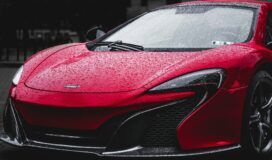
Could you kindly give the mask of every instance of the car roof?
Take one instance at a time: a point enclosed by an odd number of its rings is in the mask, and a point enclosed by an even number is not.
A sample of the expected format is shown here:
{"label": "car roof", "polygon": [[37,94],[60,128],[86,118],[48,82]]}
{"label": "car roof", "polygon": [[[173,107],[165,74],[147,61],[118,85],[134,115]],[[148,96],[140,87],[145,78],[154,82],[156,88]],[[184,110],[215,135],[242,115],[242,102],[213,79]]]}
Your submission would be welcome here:
{"label": "car roof", "polygon": [[255,0],[200,0],[198,1],[194,1],[184,2],[176,4],[177,5],[186,4],[190,5],[190,4],[194,5],[192,4],[208,4],[217,3],[221,3],[236,4],[236,5],[239,4],[243,5],[260,6],[265,6],[272,7],[272,2],[267,1]]}

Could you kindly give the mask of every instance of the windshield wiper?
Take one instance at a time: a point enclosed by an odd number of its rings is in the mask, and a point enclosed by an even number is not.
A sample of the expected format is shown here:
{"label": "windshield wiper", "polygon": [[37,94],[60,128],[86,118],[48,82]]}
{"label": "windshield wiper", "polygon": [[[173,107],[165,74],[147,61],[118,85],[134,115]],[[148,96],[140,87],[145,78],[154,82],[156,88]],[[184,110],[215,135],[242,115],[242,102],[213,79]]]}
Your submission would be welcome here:
{"label": "windshield wiper", "polygon": [[127,43],[125,43],[121,41],[116,41],[114,42],[90,42],[86,44],[87,48],[90,50],[92,50],[97,47],[101,46],[105,46],[111,49],[126,51],[144,51],[144,47],[143,46]]}

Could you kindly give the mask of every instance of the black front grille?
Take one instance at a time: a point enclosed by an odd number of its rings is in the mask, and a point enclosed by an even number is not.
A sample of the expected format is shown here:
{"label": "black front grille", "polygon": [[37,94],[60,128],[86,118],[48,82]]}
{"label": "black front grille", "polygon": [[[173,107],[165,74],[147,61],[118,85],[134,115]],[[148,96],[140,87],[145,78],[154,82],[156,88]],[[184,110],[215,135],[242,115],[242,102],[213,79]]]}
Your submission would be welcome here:
{"label": "black front grille", "polygon": [[90,146],[90,144],[91,144],[95,146],[102,146],[106,144],[105,140],[107,139],[100,139],[99,137],[99,133],[94,131],[78,131],[67,129],[59,129],[51,128],[28,126],[25,125],[25,128],[26,134],[29,139],[38,141],[42,142],[58,144],[70,145],[81,146]]}
{"label": "black front grille", "polygon": [[163,109],[161,109],[152,115],[151,119],[149,121],[150,123],[146,129],[143,135],[142,142],[142,146],[147,147],[174,147],[178,146],[177,133],[177,128],[181,121],[185,119],[192,111],[194,107],[190,105],[179,104],[179,105],[170,106]]}
{"label": "black front grille", "polygon": [[[172,147],[178,148],[177,131],[177,127],[195,108],[197,101],[189,100],[185,100],[180,102],[175,102],[151,109],[152,110],[144,110],[137,112],[132,112],[113,118],[94,131],[84,131],[65,129],[48,128],[39,126],[33,126],[29,124],[16,112],[22,124],[22,127],[28,140],[36,141],[55,144],[92,147],[107,147],[108,151],[129,148],[140,145],[144,147],[153,148],[167,147],[174,148]],[[14,123],[11,117],[11,110],[6,110],[5,121],[6,119],[5,127],[5,131],[9,133],[11,137],[15,137]]]}
{"label": "black front grille", "polygon": [[141,111],[131,117],[119,128],[114,137],[111,141],[111,145],[107,148],[109,152],[114,150],[131,148],[137,146],[141,146],[145,148],[170,148],[175,150],[179,150],[178,144],[177,133],[177,128],[180,123],[196,108],[198,100],[192,99],[188,99],[181,101],[177,102],[173,102],[169,104],[165,104],[154,108],[150,110]]}
{"label": "black front grille", "polygon": [[98,147],[104,147],[108,145],[109,141],[112,137],[117,128],[120,126],[123,121],[133,114],[134,113],[131,113],[123,115],[111,119],[96,130],[91,130],[85,131],[68,129],[64,129],[50,128],[38,126],[33,126],[28,124],[24,121],[23,125],[28,139],[37,141],[42,142],[57,144],[71,145],[75,146]]}

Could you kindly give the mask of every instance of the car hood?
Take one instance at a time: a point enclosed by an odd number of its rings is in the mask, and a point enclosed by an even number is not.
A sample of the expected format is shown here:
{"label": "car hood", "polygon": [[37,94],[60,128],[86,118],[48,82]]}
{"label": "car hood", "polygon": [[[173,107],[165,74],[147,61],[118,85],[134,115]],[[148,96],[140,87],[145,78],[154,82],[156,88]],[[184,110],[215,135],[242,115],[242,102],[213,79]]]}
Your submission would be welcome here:
{"label": "car hood", "polygon": [[86,49],[85,45],[80,45],[71,47],[58,51],[47,58],[32,72],[25,82],[26,86],[35,89],[47,91],[68,92],[90,92],[94,93],[109,92],[122,92],[135,90],[140,88],[161,75],[170,67],[180,62],[196,57],[199,53],[195,52],[190,54],[186,53],[169,53],[147,52],[93,52]]}

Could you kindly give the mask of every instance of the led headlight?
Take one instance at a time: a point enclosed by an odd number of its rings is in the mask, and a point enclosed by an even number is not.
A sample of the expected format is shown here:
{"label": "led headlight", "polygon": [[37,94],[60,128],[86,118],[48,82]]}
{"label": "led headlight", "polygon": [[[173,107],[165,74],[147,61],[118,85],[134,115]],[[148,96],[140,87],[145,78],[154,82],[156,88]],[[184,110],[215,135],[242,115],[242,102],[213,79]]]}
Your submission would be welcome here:
{"label": "led headlight", "polygon": [[225,78],[225,71],[222,69],[207,69],[209,70],[204,70],[195,72],[185,75],[176,78],[160,85],[150,90],[150,92],[175,92],[190,91],[194,91],[197,93],[201,93],[201,95],[206,94],[212,95],[214,93],[221,87],[223,82]]}
{"label": "led headlight", "polygon": [[19,82],[23,71],[23,66],[21,66],[16,73],[12,81],[13,85],[16,85],[14,86],[18,85]]}

